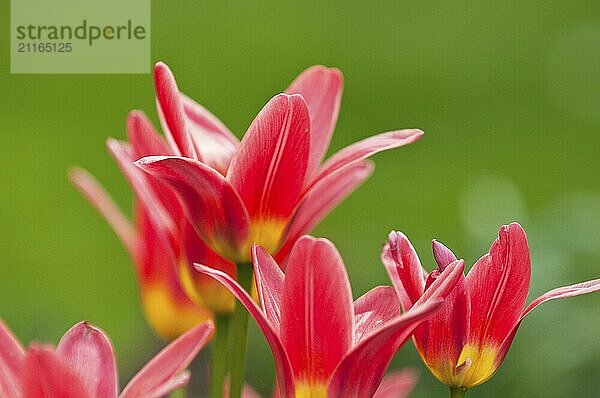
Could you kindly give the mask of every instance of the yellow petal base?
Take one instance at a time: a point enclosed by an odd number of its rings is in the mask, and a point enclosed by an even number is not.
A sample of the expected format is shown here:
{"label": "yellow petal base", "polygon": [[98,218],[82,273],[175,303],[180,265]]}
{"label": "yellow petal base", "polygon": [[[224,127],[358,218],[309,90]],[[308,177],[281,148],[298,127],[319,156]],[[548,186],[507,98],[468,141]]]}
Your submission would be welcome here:
{"label": "yellow petal base", "polygon": [[304,381],[296,383],[295,388],[295,398],[327,398],[327,387],[324,383],[320,382],[307,381]]}

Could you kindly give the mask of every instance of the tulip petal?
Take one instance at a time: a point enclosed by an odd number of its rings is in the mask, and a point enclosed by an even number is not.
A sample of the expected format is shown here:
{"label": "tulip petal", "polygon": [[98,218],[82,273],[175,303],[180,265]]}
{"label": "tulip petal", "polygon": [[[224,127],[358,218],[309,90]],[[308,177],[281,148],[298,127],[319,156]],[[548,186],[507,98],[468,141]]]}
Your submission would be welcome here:
{"label": "tulip petal", "polygon": [[525,317],[532,311],[543,303],[556,299],[573,297],[594,292],[600,291],[600,279],[596,279],[567,286],[556,288],[542,295],[529,304],[523,313],[518,322],[502,344],[497,359],[497,363],[501,363],[504,359],[511,345],[518,328]]}
{"label": "tulip petal", "polygon": [[298,240],[291,252],[286,271],[281,309],[281,339],[290,359],[297,380],[308,379],[313,382],[326,381],[338,363],[349,350],[352,345],[353,323],[353,309],[351,288],[343,261],[334,245],[328,240],[304,236]]}
{"label": "tulip petal", "polygon": [[275,330],[279,335],[281,320],[281,301],[283,296],[284,284],[284,275],[279,266],[266,250],[259,246],[254,245],[252,251],[252,255],[254,266],[257,289],[261,305],[267,318]]}
{"label": "tulip petal", "polygon": [[[21,377],[22,389],[22,398],[96,398],[85,387],[81,380],[60,356],[49,347],[45,347],[36,345],[32,345],[28,350],[24,359]],[[107,398],[111,398],[116,397],[108,395]]]}
{"label": "tulip petal", "polygon": [[125,388],[120,396],[122,398],[133,398],[156,397],[162,396],[182,386],[187,377],[184,371],[186,368],[210,339],[214,330],[214,325],[210,322],[206,322],[190,330],[172,342],[143,367],[132,379]]}
{"label": "tulip petal", "polygon": [[127,135],[132,149],[133,161],[145,156],[162,155],[173,155],[173,153],[162,138],[158,133],[146,115],[141,111],[134,110],[130,112],[127,118]]}
{"label": "tulip petal", "polygon": [[[468,338],[469,328],[470,305],[465,276],[461,273],[454,288],[446,297],[444,302],[439,311],[434,314],[416,329],[414,335],[415,344],[425,363],[440,380],[449,380],[454,376],[460,356]],[[431,273],[428,283],[443,274],[447,271],[445,270],[440,274],[437,269]],[[457,261],[444,265],[446,268]]]}
{"label": "tulip petal", "polygon": [[69,179],[81,193],[96,209],[106,220],[113,229],[128,251],[134,255],[138,237],[133,227],[128,219],[123,214],[108,194],[91,174],[80,168],[74,168],[69,171]]}
{"label": "tulip petal", "polygon": [[389,322],[363,340],[346,355],[335,370],[328,386],[328,396],[337,397],[368,397],[374,394],[382,380],[385,372],[394,355],[410,336],[416,326],[438,309],[441,302],[433,300],[418,306]]}
{"label": "tulip petal", "polygon": [[248,311],[255,321],[265,337],[267,342],[271,348],[274,357],[276,368],[279,388],[285,397],[293,397],[295,392],[294,387],[294,378],[290,361],[278,334],[276,332],[273,326],[264,313],[263,309],[259,308],[250,295],[235,281],[228,275],[220,271],[199,264],[195,264],[196,269],[201,272],[211,276],[228,288],[231,292]]}
{"label": "tulip petal", "polygon": [[227,177],[242,199],[251,218],[265,220],[281,218],[286,219],[290,216],[298,201],[304,184],[309,151],[309,131],[310,127],[308,110],[302,96],[279,94],[269,101],[251,124],[231,162]]}
{"label": "tulip petal", "polygon": [[527,239],[524,231],[519,224],[515,223],[501,227],[498,237],[491,247],[489,254],[484,255],[473,267],[466,278],[471,304],[470,328],[469,343],[478,346],[499,346],[518,322],[524,309],[529,289],[530,277],[530,260]]}
{"label": "tulip petal", "polygon": [[304,194],[297,207],[284,235],[286,241],[276,255],[276,259],[280,264],[283,263],[293,245],[300,236],[307,233],[344,199],[351,193],[372,174],[373,168],[372,163],[363,161],[350,165],[339,170],[320,180],[316,183]]}
{"label": "tulip petal", "polygon": [[248,232],[248,215],[237,193],[224,177],[213,169],[195,160],[177,157],[145,157],[134,163],[147,172],[167,183],[178,193],[190,221],[195,227],[197,232],[212,249],[225,256],[232,250],[237,251],[245,242]]}
{"label": "tulip petal", "polygon": [[[169,203],[171,209],[177,209],[178,205],[172,195],[168,190],[163,188],[154,189],[152,182],[149,180],[149,176],[140,170],[134,163],[135,159],[132,148],[129,144],[112,139],[107,139],[107,149],[114,159],[136,195],[136,199],[139,200],[152,217],[158,228],[164,231],[172,231],[176,229],[175,221],[163,203]],[[168,198],[165,202],[156,194],[162,191],[162,198]],[[178,214],[178,210],[174,210],[173,213]],[[166,195],[171,194],[170,198]]]}
{"label": "tulip petal", "polygon": [[111,343],[102,331],[93,327],[86,322],[80,322],[67,331],[60,341],[55,352],[62,357],[75,374],[82,382],[88,392],[95,397],[116,397],[118,393],[116,364]]}
{"label": "tulip petal", "polygon": [[329,68],[318,65],[309,68],[299,75],[285,91],[289,94],[300,94],[306,101],[310,115],[311,134],[310,139],[310,151],[307,175],[310,179],[319,166],[328,148],[338,116],[343,88],[343,76],[340,70],[336,68]]}
{"label": "tulip petal", "polygon": [[416,129],[408,129],[382,133],[359,141],[341,150],[332,156],[324,163],[317,176],[315,182],[323,178],[338,169],[351,163],[363,160],[379,152],[404,146],[416,141],[424,134],[423,131]]}
{"label": "tulip petal", "polygon": [[397,294],[393,288],[388,286],[379,286],[369,291],[354,302],[355,323],[354,332],[354,344],[357,344],[387,322],[401,314],[400,305]]}
{"label": "tulip petal", "polygon": [[396,371],[385,376],[382,381],[373,398],[403,398],[408,397],[410,393],[418,381],[418,374],[414,371],[410,369],[404,369],[406,370]]}
{"label": "tulip petal", "polygon": [[548,301],[556,299],[573,297],[598,291],[600,291],[600,279],[596,279],[554,289],[540,296],[527,306],[520,319],[522,319],[538,306]]}
{"label": "tulip petal", "polygon": [[15,337],[1,319],[0,321],[0,397],[20,397],[20,391],[19,377],[24,359],[25,355],[23,348]]}
{"label": "tulip petal", "polygon": [[382,250],[381,259],[399,296],[403,311],[407,312],[421,296],[425,288],[425,276],[418,256],[414,248],[406,236],[401,232],[392,231],[389,235],[388,242]]}
{"label": "tulip petal", "polygon": [[154,79],[156,92],[158,112],[162,122],[166,137],[176,155],[180,155],[186,157],[200,160],[196,152],[187,126],[180,94],[174,77],[171,71],[166,64],[159,62],[155,65],[154,72]]}
{"label": "tulip petal", "polygon": [[239,144],[239,140],[232,134],[222,122],[205,108],[188,97],[182,94],[181,99],[183,106],[184,112],[188,122],[187,126],[196,150],[204,162],[225,176],[231,160]]}

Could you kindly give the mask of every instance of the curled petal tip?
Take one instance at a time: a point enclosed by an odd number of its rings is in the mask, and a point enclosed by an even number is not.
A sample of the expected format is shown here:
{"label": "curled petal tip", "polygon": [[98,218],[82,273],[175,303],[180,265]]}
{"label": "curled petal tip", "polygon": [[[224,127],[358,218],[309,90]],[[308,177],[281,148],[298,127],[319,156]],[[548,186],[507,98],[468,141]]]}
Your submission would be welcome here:
{"label": "curled petal tip", "polygon": [[457,260],[457,259],[453,252],[441,243],[434,239],[432,242],[432,247],[434,258],[438,266],[438,270],[441,272],[451,263]]}

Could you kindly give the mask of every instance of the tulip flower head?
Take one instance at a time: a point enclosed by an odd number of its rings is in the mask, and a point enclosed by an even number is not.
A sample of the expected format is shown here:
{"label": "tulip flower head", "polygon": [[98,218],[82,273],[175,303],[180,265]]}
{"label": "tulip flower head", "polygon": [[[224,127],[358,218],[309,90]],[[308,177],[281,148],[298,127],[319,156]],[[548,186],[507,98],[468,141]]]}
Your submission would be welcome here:
{"label": "tulip flower head", "polygon": [[190,375],[185,369],[211,337],[214,328],[210,321],[192,329],[171,343],[150,361],[133,378],[119,395],[117,372],[112,346],[105,333],[83,321],[71,328],[62,338],[56,348],[35,343],[25,350],[6,326],[0,320],[0,397],[24,398],[133,398],[162,397],[187,384]]}
{"label": "tulip flower head", "polygon": [[[109,196],[94,178],[84,170],[75,169],[70,172],[70,179],[107,220],[123,243],[133,259],[139,284],[139,291],[143,310],[150,325],[156,333],[164,339],[171,340],[198,324],[212,318],[212,312],[199,300],[193,301],[184,289],[178,270],[183,270],[182,266],[188,263],[181,240],[181,231],[173,214],[167,211],[165,201],[169,200],[169,190],[162,190],[162,201],[158,195],[159,192],[146,175],[133,165],[136,156],[132,154],[134,147],[111,140],[109,146],[136,193],[133,225],[121,212]],[[176,198],[170,197],[172,213],[177,205]],[[234,304],[229,298],[229,307]],[[195,233],[191,233],[191,238],[195,238]]]}
{"label": "tulip flower head", "polygon": [[[530,256],[526,233],[519,224],[514,223],[501,227],[497,238],[489,251],[476,262],[466,277],[461,275],[452,294],[448,296],[441,309],[416,329],[413,339],[421,357],[434,376],[443,383],[454,389],[468,389],[484,383],[493,376],[504,359],[520,324],[526,315],[542,303],[554,299],[576,296],[600,290],[600,279],[555,289],[534,300],[529,306],[525,306],[530,284]],[[448,264],[456,261],[455,255],[441,243],[433,240],[433,251],[438,267],[428,275],[422,268],[418,257],[408,239],[402,233],[392,232],[382,252],[382,258],[399,297],[403,311],[409,311],[421,296],[427,292],[432,282],[446,273]]]}
{"label": "tulip flower head", "polygon": [[423,133],[419,130],[402,130],[385,133],[363,140],[337,153],[321,165],[338,116],[342,90],[342,75],[338,69],[315,66],[302,73],[283,94],[276,95],[265,106],[252,123],[240,143],[215,116],[179,92],[174,77],[166,65],[158,63],[154,70],[158,107],[166,137],[171,149],[178,156],[147,156],[135,162],[139,167],[170,186],[179,196],[189,219],[200,237],[210,248],[223,257],[237,263],[249,262],[251,244],[257,243],[281,260],[286,257],[293,244],[302,234],[306,233],[371,174],[372,166],[366,159],[375,153],[415,142]]}
{"label": "tulip flower head", "polygon": [[196,266],[199,271],[210,275],[223,284],[245,306],[263,332],[275,358],[279,391],[283,398],[354,397],[368,397],[375,393],[393,356],[411,334],[416,326],[430,316],[439,308],[444,297],[451,292],[463,270],[463,261],[455,261],[447,267],[447,272],[433,283],[427,293],[405,314],[400,314],[398,299],[391,287],[376,287],[353,303],[351,289],[343,261],[333,244],[326,240],[306,236],[299,239],[291,251],[285,275],[266,250],[258,246],[253,246],[253,261],[260,306],[228,274],[200,265]]}

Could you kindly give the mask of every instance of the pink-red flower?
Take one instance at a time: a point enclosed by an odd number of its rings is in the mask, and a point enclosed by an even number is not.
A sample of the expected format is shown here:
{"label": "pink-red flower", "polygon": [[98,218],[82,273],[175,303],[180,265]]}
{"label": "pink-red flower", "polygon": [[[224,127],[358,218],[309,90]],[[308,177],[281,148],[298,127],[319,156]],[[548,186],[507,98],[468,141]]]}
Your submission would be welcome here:
{"label": "pink-red flower", "polygon": [[201,265],[196,266],[200,271],[212,276],[227,287],[246,308],[255,320],[267,339],[275,359],[279,392],[283,398],[296,397],[369,397],[375,393],[394,354],[409,337],[416,326],[434,313],[439,307],[443,298],[451,292],[463,270],[464,262],[456,261],[449,265],[443,276],[434,281],[426,293],[406,314],[400,315],[398,299],[391,287],[376,287],[353,303],[349,280],[341,257],[331,242],[306,236],[299,239],[291,251],[285,274],[266,250],[258,246],[252,247],[254,270],[261,307],[227,274]]}
{"label": "pink-red flower", "polygon": [[[482,384],[493,376],[504,359],[520,324],[526,315],[542,303],[553,299],[576,296],[600,290],[600,279],[554,289],[525,306],[530,286],[530,254],[525,232],[519,224],[514,223],[501,227],[496,240],[488,252],[477,261],[466,277],[461,275],[453,293],[448,296],[441,309],[416,329],[413,340],[423,360],[435,377],[452,388],[466,389]],[[433,241],[433,251],[438,267],[429,274],[423,270],[417,255],[409,241],[402,233],[392,232],[389,237],[389,243],[383,248],[382,259],[388,270],[404,311],[409,311],[428,290],[434,281],[448,272],[448,265],[456,260],[455,255],[441,243]]]}
{"label": "pink-red flower", "polygon": [[253,121],[240,143],[222,123],[202,107],[180,93],[170,70],[161,62],[154,67],[158,107],[166,137],[171,149],[179,156],[148,156],[136,162],[139,167],[168,184],[179,194],[188,218],[203,241],[221,256],[238,263],[250,261],[250,248],[253,243],[259,244],[271,253],[277,253],[278,260],[283,260],[296,240],[316,224],[370,175],[373,166],[365,159],[378,152],[415,142],[423,133],[419,130],[401,130],[380,134],[351,145],[334,155],[322,164],[338,115],[342,90],[342,74],[338,69],[315,66],[302,73],[285,92],[272,98]]}
{"label": "pink-red flower", "polygon": [[[212,313],[199,298],[185,293],[181,276],[185,277],[189,262],[185,242],[192,244],[196,253],[205,247],[192,230],[188,229],[187,240],[183,239],[182,210],[173,194],[133,165],[133,161],[152,146],[152,140],[159,137],[152,135],[151,127],[145,118],[139,114],[133,112],[128,119],[128,131],[130,135],[131,144],[109,140],[108,146],[135,192],[134,215],[133,225],[121,212],[113,201],[92,176],[83,170],[75,169],[71,171],[70,178],[77,187],[108,221],[129,252],[134,262],[138,281],[142,307],[149,323],[158,335],[168,340],[176,337],[198,324],[212,318]],[[231,308],[234,302],[227,296],[221,298],[222,307],[228,303]],[[195,256],[193,261],[212,260],[207,256]],[[203,286],[205,291],[211,291],[213,299],[217,295],[214,289],[210,290]],[[209,284],[221,291],[224,291],[211,280]],[[216,265],[221,263],[210,261]]]}
{"label": "pink-red flower", "polygon": [[213,324],[208,322],[195,327],[174,341],[151,360],[132,379],[122,392],[118,395],[118,381],[114,353],[110,342],[103,332],[85,322],[79,323],[71,328],[61,339],[56,348],[35,343],[25,350],[1,320],[0,323],[0,397],[23,398],[134,398],[162,397],[187,384],[190,375],[185,369],[207,342],[213,331]]}

